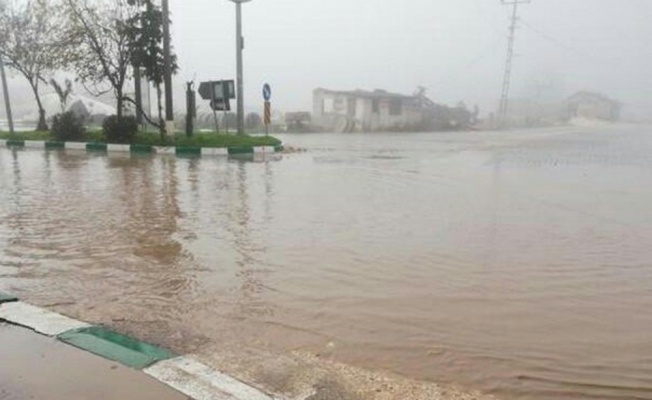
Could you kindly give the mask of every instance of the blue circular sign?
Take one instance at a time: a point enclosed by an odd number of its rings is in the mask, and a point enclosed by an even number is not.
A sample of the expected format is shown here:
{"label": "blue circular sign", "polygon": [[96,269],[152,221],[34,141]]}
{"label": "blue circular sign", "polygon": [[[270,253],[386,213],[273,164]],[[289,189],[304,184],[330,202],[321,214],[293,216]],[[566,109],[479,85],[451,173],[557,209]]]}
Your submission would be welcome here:
{"label": "blue circular sign", "polygon": [[269,101],[271,98],[271,87],[269,84],[265,83],[263,87],[263,96],[265,101]]}

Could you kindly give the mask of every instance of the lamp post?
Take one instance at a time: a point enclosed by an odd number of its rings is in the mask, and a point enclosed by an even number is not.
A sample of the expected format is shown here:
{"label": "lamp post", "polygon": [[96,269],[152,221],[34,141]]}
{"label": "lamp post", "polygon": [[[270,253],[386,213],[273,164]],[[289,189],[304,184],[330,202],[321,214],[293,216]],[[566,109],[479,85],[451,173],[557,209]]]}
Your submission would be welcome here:
{"label": "lamp post", "polygon": [[4,64],[1,54],[0,56],[0,72],[2,83],[3,90],[4,94],[4,98],[6,109],[6,114],[8,122],[10,133],[14,134],[14,129],[13,120],[10,102],[10,98],[8,90],[7,80],[5,73]]}
{"label": "lamp post", "polygon": [[162,0],[163,28],[164,63],[165,102],[165,107],[166,121],[165,126],[167,135],[174,135],[174,118],[173,101],[172,78],[171,55],[170,21],[168,0]]}
{"label": "lamp post", "polygon": [[237,133],[240,135],[244,134],[244,101],[243,94],[244,90],[243,67],[243,59],[244,39],[242,35],[242,11],[241,7],[243,2],[244,3],[248,2],[252,0],[229,0],[236,4],[236,44],[237,80]]}

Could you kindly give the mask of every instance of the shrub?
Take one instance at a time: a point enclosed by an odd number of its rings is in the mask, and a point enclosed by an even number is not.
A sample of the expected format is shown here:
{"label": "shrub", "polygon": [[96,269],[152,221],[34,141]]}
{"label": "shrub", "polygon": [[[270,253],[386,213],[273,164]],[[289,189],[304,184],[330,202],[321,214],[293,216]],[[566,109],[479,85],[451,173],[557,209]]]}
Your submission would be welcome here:
{"label": "shrub", "polygon": [[106,118],[103,122],[103,132],[105,140],[110,143],[131,143],[134,139],[138,130],[138,123],[134,116],[124,116],[120,119],[115,115]]}
{"label": "shrub", "polygon": [[85,136],[85,130],[83,118],[78,116],[73,112],[69,111],[62,114],[56,114],[53,118],[50,132],[55,139],[59,141],[83,141]]}

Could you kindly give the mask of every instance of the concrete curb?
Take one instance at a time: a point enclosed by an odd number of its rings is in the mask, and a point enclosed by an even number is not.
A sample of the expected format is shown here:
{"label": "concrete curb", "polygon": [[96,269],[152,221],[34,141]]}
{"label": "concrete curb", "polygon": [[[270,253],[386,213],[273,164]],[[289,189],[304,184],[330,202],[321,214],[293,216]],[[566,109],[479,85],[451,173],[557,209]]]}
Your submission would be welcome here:
{"label": "concrete curb", "polygon": [[237,147],[222,148],[167,146],[132,145],[83,142],[30,141],[29,141],[0,139],[0,147],[57,150],[78,150],[92,152],[123,153],[156,154],[210,156],[222,156],[246,154],[269,154],[283,151],[283,146],[275,146]]}
{"label": "concrete curb", "polygon": [[[246,384],[192,358],[184,356],[176,357],[165,350],[84,322],[21,302],[12,296],[4,293],[5,302],[0,301],[0,321],[31,329],[38,333],[55,338],[59,341],[93,353],[103,358],[119,362],[129,367],[139,370],[160,382],[195,400],[282,400],[270,396],[253,387]],[[105,331],[104,336],[120,336],[109,344],[111,353],[129,352],[133,353],[147,347],[149,354],[153,351],[164,355],[146,364],[131,364],[120,359],[93,349],[94,346],[85,347],[71,342],[70,337],[91,330]]]}

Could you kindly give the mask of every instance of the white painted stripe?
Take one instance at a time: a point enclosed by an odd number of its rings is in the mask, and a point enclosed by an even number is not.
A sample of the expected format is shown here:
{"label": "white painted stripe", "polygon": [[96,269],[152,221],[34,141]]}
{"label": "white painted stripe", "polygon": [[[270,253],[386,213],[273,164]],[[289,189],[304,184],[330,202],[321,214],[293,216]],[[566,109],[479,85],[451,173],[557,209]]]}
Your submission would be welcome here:
{"label": "white painted stripe", "polygon": [[11,323],[27,327],[45,335],[51,336],[55,336],[72,329],[82,328],[92,326],[89,324],[75,320],[56,313],[45,310],[28,304],[23,302],[13,302],[0,305],[0,318]]}
{"label": "white painted stripe", "polygon": [[45,141],[25,141],[25,147],[28,148],[45,148]]}
{"label": "white painted stripe", "polygon": [[224,374],[191,358],[185,357],[180,357],[169,360],[162,361],[144,370],[145,373],[190,397],[195,400],[273,400],[258,390]]}
{"label": "white painted stripe", "polygon": [[265,149],[266,152],[269,153],[274,153],[275,151],[275,147],[271,146],[266,146]]}
{"label": "white painted stripe", "polygon": [[228,154],[228,149],[224,148],[203,148],[201,149],[201,153],[202,155],[213,156],[227,156]]}
{"label": "white painted stripe", "polygon": [[176,150],[175,147],[165,147],[155,146],[154,148],[154,152],[157,154],[175,154]]}
{"label": "white painted stripe", "polygon": [[65,149],[81,150],[85,150],[86,148],[86,143],[76,142],[65,142]]}
{"label": "white painted stripe", "polygon": [[3,139],[1,140],[0,141],[0,146],[5,147],[6,147],[6,143],[7,141]]}
{"label": "white painted stripe", "polygon": [[130,152],[130,145],[120,144],[107,144],[107,151],[114,152],[112,151],[119,152]]}
{"label": "white painted stripe", "polygon": [[254,147],[254,153],[257,154],[268,153],[268,152],[266,148],[261,146],[262,147]]}

